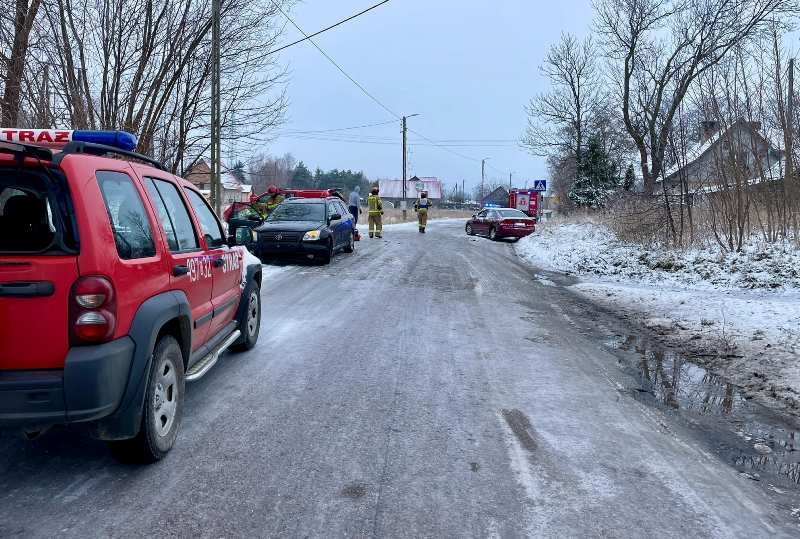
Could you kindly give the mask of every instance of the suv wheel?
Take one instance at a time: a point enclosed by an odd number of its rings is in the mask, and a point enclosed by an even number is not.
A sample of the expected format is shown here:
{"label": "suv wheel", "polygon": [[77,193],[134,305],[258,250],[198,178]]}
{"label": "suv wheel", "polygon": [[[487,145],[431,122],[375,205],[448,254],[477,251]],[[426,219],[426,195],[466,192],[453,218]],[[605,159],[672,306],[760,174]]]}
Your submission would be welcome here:
{"label": "suv wheel", "polygon": [[490,230],[489,234],[489,238],[492,240],[497,240],[497,233],[496,228],[492,227]]}
{"label": "suv wheel", "polygon": [[472,225],[469,223],[467,223],[465,229],[465,231],[467,235],[472,236],[474,235],[474,231]]}
{"label": "suv wheel", "polygon": [[343,250],[346,253],[352,253],[354,250],[355,242],[354,233],[351,231],[349,234],[348,240],[346,245]]}
{"label": "suv wheel", "polygon": [[145,391],[144,405],[140,430],[134,439],[109,442],[114,453],[123,460],[151,463],[162,459],[170,450],[174,444],[180,424],[183,410],[184,376],[183,358],[179,344],[174,337],[167,335],[158,340],[153,353],[152,366]]}
{"label": "suv wheel", "polygon": [[253,280],[247,286],[243,294],[242,299],[244,310],[240,310],[239,327],[242,335],[238,341],[230,347],[233,352],[243,352],[252,349],[255,345],[259,337],[261,318],[261,296],[260,287],[257,282]]}

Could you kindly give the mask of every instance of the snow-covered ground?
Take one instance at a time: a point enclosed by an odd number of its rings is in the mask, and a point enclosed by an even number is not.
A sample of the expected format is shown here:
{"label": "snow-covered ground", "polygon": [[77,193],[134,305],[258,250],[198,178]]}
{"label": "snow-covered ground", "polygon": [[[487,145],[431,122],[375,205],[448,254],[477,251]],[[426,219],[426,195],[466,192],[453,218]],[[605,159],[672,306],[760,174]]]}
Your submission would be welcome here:
{"label": "snow-covered ground", "polygon": [[580,293],[650,328],[670,344],[682,347],[694,353],[697,360],[766,403],[800,408],[800,251],[768,245],[752,247],[740,254],[723,254],[713,249],[668,251],[621,243],[605,226],[589,223],[544,225],[533,235],[517,243],[517,253],[538,268],[576,276],[581,281],[572,287]]}

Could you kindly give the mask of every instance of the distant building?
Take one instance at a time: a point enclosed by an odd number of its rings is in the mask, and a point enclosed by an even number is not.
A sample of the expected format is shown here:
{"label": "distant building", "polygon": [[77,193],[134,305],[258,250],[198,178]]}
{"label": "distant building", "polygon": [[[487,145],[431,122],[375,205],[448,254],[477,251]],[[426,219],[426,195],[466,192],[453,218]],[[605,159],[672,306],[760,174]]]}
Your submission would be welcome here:
{"label": "distant building", "polygon": [[668,187],[678,187],[684,179],[691,192],[702,191],[715,191],[725,184],[731,184],[738,180],[750,184],[783,179],[785,165],[784,152],[775,147],[761,132],[761,123],[739,120],[726,127],[715,121],[704,121],[701,125],[701,138],[684,153],[674,165],[664,172]]}
{"label": "distant building", "polygon": [[507,207],[509,202],[509,192],[507,188],[500,186],[481,199],[480,203],[481,207],[491,206],[498,207]]}
{"label": "distant building", "polygon": [[[236,176],[229,172],[222,172],[220,176],[222,187],[222,205],[227,206],[235,202],[248,202],[252,191],[252,185],[241,182]],[[209,198],[211,189],[211,173],[210,166],[202,159],[193,165],[185,175],[185,179],[195,185],[205,197]]]}
{"label": "distant building", "polygon": [[[410,201],[416,199],[421,191],[427,190],[429,198],[435,203],[443,200],[443,188],[442,183],[437,177],[420,177],[414,176],[406,181],[406,198]],[[394,203],[396,207],[399,207],[399,203],[403,198],[403,184],[402,180],[381,180],[379,184],[380,195],[382,199]]]}

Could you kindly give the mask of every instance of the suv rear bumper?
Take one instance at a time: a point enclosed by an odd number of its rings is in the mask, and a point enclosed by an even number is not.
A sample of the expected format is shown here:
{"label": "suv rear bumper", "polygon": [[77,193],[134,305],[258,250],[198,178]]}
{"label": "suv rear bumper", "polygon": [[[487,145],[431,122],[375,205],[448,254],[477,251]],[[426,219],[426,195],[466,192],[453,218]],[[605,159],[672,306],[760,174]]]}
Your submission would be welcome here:
{"label": "suv rear bumper", "polygon": [[70,349],[63,370],[27,371],[0,371],[0,425],[39,426],[96,420],[113,413],[118,407],[126,386],[135,348],[134,341],[127,336],[105,344]]}

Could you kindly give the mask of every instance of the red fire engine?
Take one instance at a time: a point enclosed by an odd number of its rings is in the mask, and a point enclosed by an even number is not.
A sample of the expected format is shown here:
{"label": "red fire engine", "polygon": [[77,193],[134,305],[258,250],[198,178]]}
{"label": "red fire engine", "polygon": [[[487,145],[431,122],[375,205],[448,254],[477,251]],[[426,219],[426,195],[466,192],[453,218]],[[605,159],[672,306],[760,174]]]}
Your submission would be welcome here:
{"label": "red fire engine", "polygon": [[538,202],[539,192],[534,190],[522,189],[512,189],[509,193],[509,200],[508,207],[519,210],[531,217],[538,218]]}

